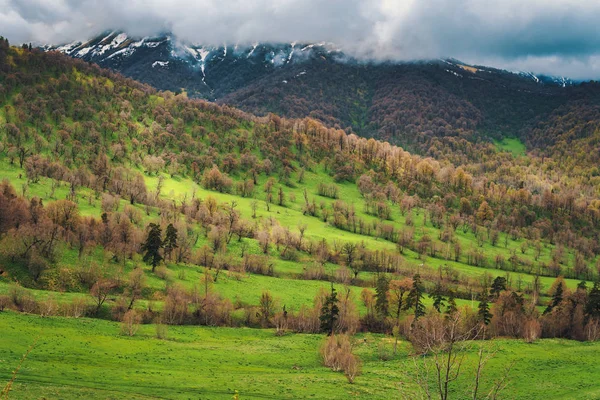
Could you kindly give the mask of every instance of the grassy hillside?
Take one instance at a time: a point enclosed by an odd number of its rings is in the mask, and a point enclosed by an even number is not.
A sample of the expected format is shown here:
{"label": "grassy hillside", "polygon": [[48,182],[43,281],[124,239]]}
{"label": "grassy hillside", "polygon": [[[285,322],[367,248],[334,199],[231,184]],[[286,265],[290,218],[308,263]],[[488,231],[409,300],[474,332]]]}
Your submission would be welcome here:
{"label": "grassy hillside", "polygon": [[[40,342],[74,343],[73,366],[56,368],[51,359],[38,366],[43,373],[29,375],[31,385],[15,386],[15,395],[28,398],[80,386],[80,396],[102,397],[96,364],[115,359],[114,353],[131,341],[136,344],[118,358],[125,369],[139,361],[159,377],[152,381],[142,366],[120,378],[133,384],[113,384],[105,396],[117,397],[124,392],[144,396],[184,397],[200,390],[210,398],[230,395],[235,390],[257,397],[290,397],[314,384],[317,398],[356,395],[389,397],[406,378],[392,371],[410,368],[408,354],[419,352],[403,342],[400,354],[385,362],[378,343],[393,341],[392,334],[415,341],[420,321],[450,321],[456,314],[465,315],[461,328],[479,330],[469,338],[512,337],[534,341],[542,337],[595,340],[600,312],[598,277],[600,205],[592,188],[598,177],[560,175],[541,158],[519,157],[487,147],[479,164],[452,164],[451,160],[418,157],[392,145],[325,127],[314,119],[288,120],[272,115],[261,119],[233,109],[155,90],[95,66],[54,54],[8,47],[0,45],[0,174],[4,180],[0,185],[0,308],[51,317],[46,319],[0,312],[0,333],[17,341],[19,332],[27,330],[30,340],[18,342],[24,348],[41,328]],[[318,349],[324,336],[309,335],[330,330],[351,335],[362,345],[352,349],[365,363],[362,382],[340,389],[333,383],[344,377],[319,367]],[[588,345],[548,340],[531,344],[501,340],[497,365],[512,362],[503,352],[533,352],[522,364],[553,363],[572,346],[580,353]],[[173,340],[164,343],[151,338],[157,322],[173,326]],[[110,320],[143,328],[132,338],[116,336],[117,325]],[[96,356],[90,361],[85,330],[98,332]],[[174,388],[162,380],[191,382],[190,376],[208,372],[210,379]],[[525,398],[537,392],[519,378],[511,387]],[[211,354],[194,370],[187,367],[192,351]],[[228,381],[228,360],[244,367],[238,380]],[[82,369],[81,384],[74,378],[59,379],[64,368]],[[336,303],[340,314],[326,327],[329,303]],[[22,351],[9,344],[12,365]],[[110,373],[101,377],[110,383],[120,379]],[[489,319],[480,313],[489,304]],[[65,319],[61,317],[93,317],[97,319]],[[279,376],[276,388],[269,377]],[[203,329],[182,325],[209,325]],[[578,387],[583,398],[588,388]],[[290,355],[279,350],[291,347]]]}

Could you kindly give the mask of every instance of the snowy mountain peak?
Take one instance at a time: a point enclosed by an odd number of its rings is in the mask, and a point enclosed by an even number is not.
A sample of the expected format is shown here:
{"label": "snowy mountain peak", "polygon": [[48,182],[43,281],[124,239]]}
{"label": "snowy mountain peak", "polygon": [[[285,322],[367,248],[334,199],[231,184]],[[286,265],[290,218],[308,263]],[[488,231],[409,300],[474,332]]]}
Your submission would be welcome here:
{"label": "snowy mountain peak", "polygon": [[238,44],[225,44],[218,46],[198,44],[182,41],[170,34],[142,37],[132,37],[121,31],[108,31],[92,39],[85,41],[76,41],[67,44],[43,46],[43,50],[50,51],[55,50],[80,59],[113,69],[162,89],[180,89],[184,86],[190,95],[213,99],[217,96],[245,84],[244,80],[257,79],[281,68],[290,68],[299,63],[314,60],[319,62],[332,61],[337,55],[338,51],[330,44],[302,44],[295,42],[284,44],[251,43],[246,45]]}
{"label": "snowy mountain peak", "polygon": [[[349,57],[332,43],[300,43],[296,42],[272,44],[265,43],[206,45],[183,41],[168,33],[144,37],[133,37],[121,31],[107,31],[93,39],[54,46],[43,46],[44,51],[55,50],[120,72],[126,75],[150,84],[158,88],[178,91],[184,88],[190,96],[203,97],[213,100],[245,86],[249,83],[275,73],[283,74],[277,82],[290,84],[297,80],[305,79],[305,74],[310,74],[310,66],[334,64],[378,69],[379,64],[385,68],[412,63],[362,61]],[[438,64],[450,79],[475,81],[490,80],[519,80],[541,86],[565,87],[574,84],[569,79],[540,76],[529,72],[513,72],[481,66],[474,66],[452,58],[417,62],[432,65]]]}

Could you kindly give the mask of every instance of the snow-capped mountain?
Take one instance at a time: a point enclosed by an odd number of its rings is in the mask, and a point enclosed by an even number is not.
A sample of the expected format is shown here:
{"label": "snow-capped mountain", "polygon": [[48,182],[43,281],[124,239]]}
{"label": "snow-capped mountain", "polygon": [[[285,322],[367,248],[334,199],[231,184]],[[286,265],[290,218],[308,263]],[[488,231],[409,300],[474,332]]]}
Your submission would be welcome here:
{"label": "snow-capped mountain", "polygon": [[531,72],[520,71],[516,73],[520,74],[519,75],[532,80],[537,83],[540,83],[549,85],[553,85],[563,87],[573,86],[576,83],[568,77],[560,76],[537,75]]}
{"label": "snow-capped mountain", "polygon": [[388,140],[419,152],[422,146],[413,139],[418,131],[429,137],[465,137],[517,135],[525,127],[545,118],[553,111],[575,99],[600,95],[595,83],[577,85],[565,78],[546,77],[524,72],[514,72],[478,65],[470,65],[455,59],[444,59],[407,62],[356,60],[331,44],[321,43],[310,44],[292,43],[207,46],[184,42],[169,34],[136,38],[121,32],[108,32],[91,40],[55,46],[45,46],[43,50],[54,50],[109,68],[159,89],[177,92],[185,91],[190,97],[198,97],[234,106],[259,116],[272,112],[285,117],[310,117],[318,119],[330,126],[348,129],[361,135]]}
{"label": "snow-capped mountain", "polygon": [[341,53],[328,44],[265,44],[208,46],[196,45],[180,41],[168,34],[139,38],[133,38],[124,33],[115,31],[106,33],[86,42],[77,41],[69,44],[57,46],[44,46],[45,51],[56,50],[72,56],[116,70],[126,75],[150,84],[160,89],[177,90],[185,89],[189,95],[204,97],[214,100],[246,84],[250,81],[267,75],[275,70],[298,63],[318,59],[322,60],[334,57],[340,57]]}
{"label": "snow-capped mountain", "polygon": [[[290,70],[291,74],[280,81],[284,84],[307,73],[305,69],[297,70],[299,65],[342,63],[354,66],[365,65],[389,67],[392,62],[380,63],[360,62],[348,56],[331,44],[322,43],[308,44],[293,43],[279,44],[266,44],[207,46],[186,43],[169,34],[137,38],[131,37],[122,32],[114,31],[105,33],[88,41],[77,41],[69,44],[44,46],[44,50],[54,50],[119,71],[125,75],[147,83],[160,89],[176,91],[186,90],[188,95],[216,100],[257,80],[281,71]],[[481,66],[470,66],[453,58],[426,62],[430,64],[438,64],[455,78],[477,80],[520,78],[542,86],[569,86],[574,83],[566,78],[539,76],[526,72],[512,72]]]}

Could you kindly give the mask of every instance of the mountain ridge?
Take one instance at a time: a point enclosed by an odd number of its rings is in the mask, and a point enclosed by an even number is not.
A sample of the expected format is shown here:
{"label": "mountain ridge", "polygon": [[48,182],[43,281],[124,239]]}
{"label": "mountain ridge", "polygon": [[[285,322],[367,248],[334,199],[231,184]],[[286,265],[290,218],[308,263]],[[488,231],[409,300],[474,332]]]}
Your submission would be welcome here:
{"label": "mountain ridge", "polygon": [[[321,58],[332,55],[335,61],[352,64],[375,65],[396,65],[440,62],[450,65],[453,69],[448,71],[456,76],[461,77],[460,71],[475,73],[478,71],[490,73],[506,73],[513,74],[543,85],[571,86],[577,83],[566,77],[541,75],[526,71],[513,71],[481,65],[472,65],[453,58],[441,59],[406,61],[359,59],[348,55],[331,43],[302,43],[298,42],[278,43],[228,44],[217,46],[197,44],[179,40],[169,33],[140,37],[131,36],[121,31],[107,31],[96,37],[85,41],[76,41],[66,44],[41,46],[45,50],[57,50],[73,57],[79,58],[119,70],[125,59],[144,49],[159,48],[156,52],[158,59],[151,63],[151,68],[161,67],[166,69],[171,62],[181,62],[188,63],[191,70],[201,69],[202,82],[205,82],[207,67],[216,62],[226,60],[228,52],[240,61],[244,57],[260,61],[260,55],[265,65],[271,64],[275,67],[280,67],[293,62],[302,62],[314,58]],[[207,93],[200,90],[199,95]]]}
{"label": "mountain ridge", "polygon": [[250,113],[263,116],[272,113],[291,118],[312,117],[330,126],[369,137],[385,140],[419,154],[433,157],[446,156],[458,163],[464,162],[463,157],[474,157],[468,146],[483,146],[506,137],[519,137],[530,149],[539,148],[541,142],[535,127],[548,118],[560,116],[560,111],[583,105],[593,107],[600,93],[596,83],[576,83],[564,78],[544,77],[529,73],[516,73],[490,67],[470,65],[454,59],[441,59],[413,62],[362,62],[346,55],[332,44],[323,43],[307,44],[294,43],[274,45],[267,44],[204,46],[186,43],[169,34],[135,38],[113,30],[88,41],[59,46],[44,46],[45,51],[56,50],[116,71],[157,88],[234,106]]}

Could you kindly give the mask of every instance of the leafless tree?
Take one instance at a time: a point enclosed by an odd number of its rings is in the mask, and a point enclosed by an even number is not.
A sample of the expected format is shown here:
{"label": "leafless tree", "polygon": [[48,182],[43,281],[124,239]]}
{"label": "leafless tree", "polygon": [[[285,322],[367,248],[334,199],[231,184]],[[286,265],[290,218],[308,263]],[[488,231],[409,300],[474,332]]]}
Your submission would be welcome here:
{"label": "leafless tree", "polygon": [[[433,313],[415,323],[409,335],[411,341],[415,349],[415,355],[411,358],[414,364],[415,374],[414,380],[421,388],[427,399],[438,398],[442,400],[450,399],[450,390],[453,384],[465,370],[464,363],[467,354],[472,345],[471,340],[479,336],[481,327],[477,325],[470,326],[468,322],[461,312],[445,316],[438,313]],[[492,351],[487,353],[482,345],[478,352],[478,357],[474,375],[474,380],[470,396],[475,400],[479,398],[496,399],[500,393],[508,384],[508,378],[512,363],[507,367],[499,380],[493,383],[486,396],[481,397],[483,371],[488,361],[496,354]]]}

